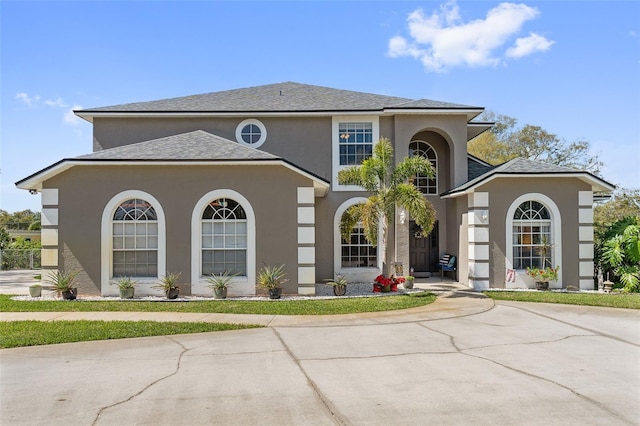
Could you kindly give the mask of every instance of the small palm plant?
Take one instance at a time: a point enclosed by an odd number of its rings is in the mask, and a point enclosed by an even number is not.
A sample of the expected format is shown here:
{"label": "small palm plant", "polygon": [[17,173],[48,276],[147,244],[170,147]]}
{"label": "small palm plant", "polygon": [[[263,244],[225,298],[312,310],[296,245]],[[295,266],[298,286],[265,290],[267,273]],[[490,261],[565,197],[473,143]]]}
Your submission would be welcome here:
{"label": "small palm plant", "polygon": [[157,288],[163,290],[169,299],[176,299],[179,293],[179,288],[178,281],[181,274],[180,272],[176,273],[168,273],[160,279],[160,284],[153,286],[153,288]]}
{"label": "small palm plant", "polygon": [[274,266],[264,265],[257,275],[257,286],[267,290],[271,299],[279,299],[281,294],[281,285],[288,281],[285,277],[286,273],[284,271],[285,265]]}
{"label": "small palm plant", "polygon": [[224,299],[227,295],[227,290],[230,285],[232,280],[237,274],[237,273],[232,274],[228,271],[225,270],[223,273],[217,274],[212,274],[206,278],[209,283],[208,287],[212,289],[214,293],[214,298],[220,298]]}
{"label": "small palm plant", "polygon": [[115,284],[119,289],[120,297],[124,299],[130,299],[134,298],[135,286],[138,283],[130,277],[122,276],[118,278]]}
{"label": "small palm plant", "polygon": [[54,290],[59,297],[61,296],[67,299],[71,300],[76,298],[77,289],[75,285],[75,280],[79,272],[77,271],[71,271],[67,272],[58,270],[50,274],[48,281],[52,285]]}

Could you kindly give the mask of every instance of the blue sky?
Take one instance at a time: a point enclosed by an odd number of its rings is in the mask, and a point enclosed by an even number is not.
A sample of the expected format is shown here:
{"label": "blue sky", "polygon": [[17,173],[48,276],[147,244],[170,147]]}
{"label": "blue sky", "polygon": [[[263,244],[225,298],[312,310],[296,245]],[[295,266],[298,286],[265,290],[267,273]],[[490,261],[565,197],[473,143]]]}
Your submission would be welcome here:
{"label": "blue sky", "polygon": [[72,115],[71,110],[166,98],[288,81],[418,99],[425,98],[477,106],[517,118],[520,124],[538,125],[568,141],[588,139],[605,164],[602,174],[607,181],[629,188],[640,188],[640,1],[529,1],[506,3],[495,1],[263,1],[259,2],[237,1],[109,1],[0,1],[1,30],[0,121],[1,161],[1,210],[39,209],[40,198],[15,188],[14,183],[61,159],[89,153],[92,148],[92,126]]}

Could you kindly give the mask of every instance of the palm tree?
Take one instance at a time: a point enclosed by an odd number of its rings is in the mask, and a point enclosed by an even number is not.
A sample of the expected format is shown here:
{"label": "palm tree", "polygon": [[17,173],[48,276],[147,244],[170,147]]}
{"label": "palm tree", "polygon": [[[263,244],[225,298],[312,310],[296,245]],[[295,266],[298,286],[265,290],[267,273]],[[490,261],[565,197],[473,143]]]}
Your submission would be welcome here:
{"label": "palm tree", "polygon": [[357,185],[372,193],[366,201],[349,207],[342,216],[340,228],[342,238],[348,241],[355,226],[361,222],[367,241],[373,246],[378,246],[378,230],[382,226],[383,274],[387,275],[389,262],[386,257],[388,251],[388,230],[394,218],[396,207],[404,208],[420,228],[423,235],[427,235],[433,228],[435,221],[435,211],[432,205],[410,180],[418,175],[434,178],[434,170],[429,160],[420,156],[413,156],[404,159],[394,166],[393,147],[388,139],[384,138],[378,141],[373,149],[373,155],[363,161],[361,165],[349,167],[338,172],[338,182],[343,185]]}
{"label": "palm tree", "polygon": [[625,292],[640,292],[640,222],[636,218],[632,223],[627,225],[621,233],[612,237],[605,243],[602,255],[603,260],[606,266],[612,269],[614,273],[620,280],[624,287]]}

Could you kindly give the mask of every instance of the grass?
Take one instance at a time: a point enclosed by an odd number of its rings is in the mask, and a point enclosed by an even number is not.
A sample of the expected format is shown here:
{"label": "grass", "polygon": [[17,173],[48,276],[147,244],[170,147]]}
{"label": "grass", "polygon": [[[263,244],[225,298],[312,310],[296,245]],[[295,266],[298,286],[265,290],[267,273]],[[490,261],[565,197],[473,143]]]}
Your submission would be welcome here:
{"label": "grass", "polygon": [[[11,295],[0,295],[0,312],[79,312],[103,311],[223,313],[244,314],[293,315],[314,315],[374,312],[403,309],[427,305],[435,301],[436,296],[426,291],[407,295],[389,297],[343,298],[318,300],[260,301],[216,300],[182,302],[118,301],[11,301]],[[220,323],[187,323],[140,321],[86,321],[57,321],[53,322],[27,321],[0,322],[0,348],[11,348],[15,347],[125,338],[220,331],[259,327],[255,325],[244,325]]]}
{"label": "grass", "polygon": [[38,301],[21,301],[11,300],[12,295],[0,295],[0,312],[91,312],[95,311],[158,312],[224,313],[229,314],[303,315],[328,315],[385,311],[405,309],[424,306],[434,302],[436,298],[432,293],[420,292],[406,295],[383,297],[342,298],[315,300],[281,300],[247,301],[227,299],[223,300],[190,301],[186,302],[176,301],[165,301],[161,302],[147,301],[52,301],[48,300]]}
{"label": "grass", "polygon": [[611,294],[589,293],[567,293],[547,291],[536,292],[532,291],[483,291],[485,295],[495,300],[506,300],[511,301],[534,302],[552,303],[620,308],[636,309],[640,309],[640,294],[636,293],[615,293]]}
{"label": "grass", "polygon": [[0,348],[7,348],[98,340],[122,339],[126,338],[223,331],[261,327],[257,325],[249,325],[218,323],[188,323],[141,321],[57,321],[53,322],[29,321],[0,322]]}

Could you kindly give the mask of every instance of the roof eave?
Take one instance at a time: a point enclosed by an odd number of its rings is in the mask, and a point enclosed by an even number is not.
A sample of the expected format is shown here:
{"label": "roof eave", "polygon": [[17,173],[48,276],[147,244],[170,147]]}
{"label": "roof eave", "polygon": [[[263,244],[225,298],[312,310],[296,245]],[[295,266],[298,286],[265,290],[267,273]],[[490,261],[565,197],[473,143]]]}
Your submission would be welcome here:
{"label": "roof eave", "polygon": [[468,187],[458,190],[454,189],[441,194],[441,198],[455,198],[473,193],[478,186],[485,184],[497,178],[503,177],[522,178],[560,177],[563,178],[570,177],[577,178],[591,185],[593,192],[606,193],[613,191],[616,187],[612,184],[588,172],[578,172],[550,172],[540,173],[490,172],[473,184]]}
{"label": "roof eave", "polygon": [[324,197],[328,192],[330,185],[328,181],[283,159],[219,160],[138,160],[116,159],[105,160],[103,159],[63,159],[15,183],[16,188],[31,191],[42,191],[44,182],[76,166],[103,166],[107,165],[111,166],[116,165],[120,166],[127,165],[174,165],[178,164],[199,165],[199,164],[206,165],[216,164],[223,165],[245,165],[249,164],[260,165],[281,165],[312,180],[314,189],[314,193],[316,197]]}

